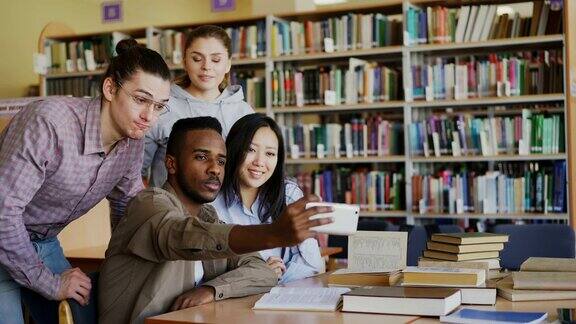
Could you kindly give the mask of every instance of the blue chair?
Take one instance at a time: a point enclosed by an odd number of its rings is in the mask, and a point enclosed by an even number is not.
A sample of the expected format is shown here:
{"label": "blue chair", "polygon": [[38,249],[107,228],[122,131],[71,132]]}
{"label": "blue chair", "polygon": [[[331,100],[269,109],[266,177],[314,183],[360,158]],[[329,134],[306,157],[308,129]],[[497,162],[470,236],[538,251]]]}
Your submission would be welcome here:
{"label": "blue chair", "polygon": [[464,229],[458,225],[454,224],[440,224],[439,226],[438,224],[439,233],[463,233],[464,231]]}
{"label": "blue chair", "polygon": [[99,272],[88,273],[91,280],[92,288],[90,292],[90,300],[88,305],[84,306],[81,305],[73,299],[68,299],[60,302],[59,309],[59,324],[97,324],[98,322],[97,298],[98,282]]}
{"label": "blue chair", "polygon": [[506,269],[513,270],[519,270],[521,264],[530,257],[544,257],[575,258],[575,233],[568,225],[558,224],[531,224],[523,225],[501,224],[495,226],[493,233],[509,234],[509,242],[505,243],[503,252],[501,250],[501,266]]}
{"label": "blue chair", "polygon": [[418,262],[418,259],[426,248],[426,244],[428,239],[428,235],[426,230],[424,226],[416,225],[412,226],[408,225],[400,226],[400,231],[407,231],[408,233],[407,261],[407,266],[417,266]]}

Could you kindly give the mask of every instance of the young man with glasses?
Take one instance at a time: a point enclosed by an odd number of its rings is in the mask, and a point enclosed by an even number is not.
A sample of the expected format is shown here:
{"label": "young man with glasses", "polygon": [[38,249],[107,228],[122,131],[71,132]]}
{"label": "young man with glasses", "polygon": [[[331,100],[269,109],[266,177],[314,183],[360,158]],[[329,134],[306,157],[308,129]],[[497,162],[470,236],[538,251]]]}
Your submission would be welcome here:
{"label": "young man with glasses", "polygon": [[31,104],[18,113],[0,136],[0,248],[0,323],[23,323],[21,300],[26,303],[35,323],[57,323],[57,301],[71,298],[83,305],[87,305],[92,285],[89,278],[79,269],[70,269],[56,236],[65,226],[88,211],[105,197],[110,201],[112,225],[116,224],[124,214],[128,201],[143,189],[140,173],[142,161],[144,135],[166,109],[170,87],[170,72],[162,57],[154,51],[136,46],[135,40],[126,40],[119,43],[116,49],[119,55],[113,58],[103,78],[101,97],[91,99],[58,97],[41,100]]}

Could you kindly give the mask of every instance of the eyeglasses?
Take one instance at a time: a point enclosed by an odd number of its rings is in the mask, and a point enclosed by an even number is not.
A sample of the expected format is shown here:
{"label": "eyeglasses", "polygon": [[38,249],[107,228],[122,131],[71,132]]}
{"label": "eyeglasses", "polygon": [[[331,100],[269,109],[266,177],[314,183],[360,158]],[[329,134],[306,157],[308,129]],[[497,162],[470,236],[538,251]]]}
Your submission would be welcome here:
{"label": "eyeglasses", "polygon": [[162,115],[168,112],[170,110],[166,104],[158,102],[148,98],[128,92],[122,85],[119,85],[119,88],[123,90],[127,95],[129,95],[136,104],[143,108],[149,109],[152,108],[153,113],[157,115]]}

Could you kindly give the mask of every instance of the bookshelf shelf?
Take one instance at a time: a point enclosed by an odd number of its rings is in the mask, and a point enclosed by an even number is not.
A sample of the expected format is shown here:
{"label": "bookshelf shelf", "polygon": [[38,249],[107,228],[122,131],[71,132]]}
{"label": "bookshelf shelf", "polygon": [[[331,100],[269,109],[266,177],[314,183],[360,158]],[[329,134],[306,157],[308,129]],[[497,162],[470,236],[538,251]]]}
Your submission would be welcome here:
{"label": "bookshelf shelf", "polygon": [[314,53],[298,55],[294,55],[273,57],[271,61],[278,62],[283,62],[290,61],[288,62],[302,61],[324,59],[338,58],[359,57],[371,56],[387,54],[401,54],[403,47],[401,46],[389,46],[379,48],[365,49],[327,53]]}
{"label": "bookshelf shelf", "polygon": [[506,155],[484,156],[464,156],[456,157],[452,156],[432,157],[413,156],[411,159],[413,163],[453,163],[466,162],[511,161],[536,161],[557,160],[561,160],[566,159],[566,154],[553,154],[549,155],[539,154],[534,154],[532,155]]}
{"label": "bookshelf shelf", "polygon": [[398,211],[393,211],[388,210],[384,211],[360,211],[359,217],[364,217],[384,218],[395,217],[400,217],[402,218],[407,217],[410,215],[405,211],[400,210]]}
{"label": "bookshelf shelf", "polygon": [[505,97],[474,98],[461,100],[447,100],[425,101],[414,101],[407,104],[414,108],[427,107],[450,107],[467,106],[498,105],[532,103],[559,102],[565,100],[565,95],[561,93],[557,94],[548,94],[528,95]]}
{"label": "bookshelf shelf", "polygon": [[47,74],[46,77],[48,79],[62,78],[79,77],[87,76],[102,75],[105,73],[105,69],[99,69],[92,71],[72,72],[51,73]]}
{"label": "bookshelf shelf", "polygon": [[407,49],[411,52],[416,53],[425,52],[448,51],[453,51],[467,49],[494,48],[501,48],[505,49],[516,46],[527,45],[550,46],[556,44],[561,45],[564,40],[563,34],[561,34],[559,35],[531,36],[505,39],[500,39],[478,42],[452,43],[440,44],[427,44],[423,45],[407,46]]}
{"label": "bookshelf shelf", "polygon": [[395,156],[373,157],[361,157],[345,158],[347,157],[339,158],[326,158],[322,159],[314,158],[288,159],[286,160],[286,164],[294,165],[295,164],[340,164],[363,163],[390,163],[405,162],[406,160],[405,156],[401,155],[402,156]]}
{"label": "bookshelf shelf", "polygon": [[433,213],[429,213],[419,214],[415,213],[410,215],[416,218],[430,218],[465,219],[476,219],[480,218],[491,219],[521,219],[528,220],[526,219],[551,220],[566,220],[570,217],[565,213],[547,213],[549,214],[541,213],[507,213],[485,214],[472,213],[456,214]]}
{"label": "bookshelf shelf", "polygon": [[291,106],[293,107],[275,107],[271,109],[275,113],[307,113],[330,112],[355,111],[383,110],[386,109],[395,109],[402,108],[406,102],[402,101],[384,101],[386,102],[381,102],[366,104],[344,105],[331,106],[323,105],[308,105],[301,107]]}

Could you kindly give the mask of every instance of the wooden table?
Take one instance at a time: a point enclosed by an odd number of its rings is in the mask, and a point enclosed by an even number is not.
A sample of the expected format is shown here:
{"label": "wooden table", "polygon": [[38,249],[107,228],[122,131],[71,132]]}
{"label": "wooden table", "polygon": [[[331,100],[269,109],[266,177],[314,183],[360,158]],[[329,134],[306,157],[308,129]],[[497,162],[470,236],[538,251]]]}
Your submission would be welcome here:
{"label": "wooden table", "polygon": [[77,267],[86,273],[98,271],[105,257],[105,252],[108,246],[104,245],[100,246],[86,248],[74,249],[65,251],[64,253],[66,257],[73,267]]}
{"label": "wooden table", "polygon": [[[272,323],[276,324],[309,323],[319,324],[324,323],[346,323],[351,324],[392,323],[439,323],[438,318],[430,317],[388,315],[338,312],[276,311],[252,310],[251,308],[261,295],[255,295],[242,298],[229,299],[186,309],[146,319],[146,324],[177,323],[222,323],[245,324],[257,324]],[[482,306],[464,305],[464,307],[493,310],[535,311],[548,312],[548,322],[557,319],[557,308],[564,307],[572,307],[576,306],[576,300],[552,301],[518,302],[513,303],[498,297],[496,306]],[[291,286],[319,287],[326,286],[327,275],[323,274],[315,277],[297,281],[286,285]]]}

